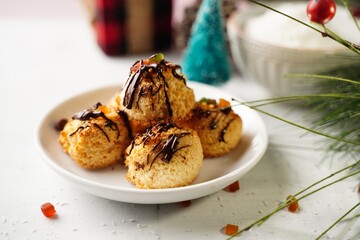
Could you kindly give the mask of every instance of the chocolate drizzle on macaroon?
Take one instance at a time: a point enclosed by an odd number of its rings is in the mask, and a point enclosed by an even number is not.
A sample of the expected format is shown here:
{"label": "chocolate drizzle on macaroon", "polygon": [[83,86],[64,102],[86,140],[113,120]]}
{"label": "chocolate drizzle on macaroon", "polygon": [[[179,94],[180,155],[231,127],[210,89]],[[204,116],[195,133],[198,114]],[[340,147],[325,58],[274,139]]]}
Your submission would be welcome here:
{"label": "chocolate drizzle on macaroon", "polygon": [[226,125],[220,130],[220,134],[218,140],[220,142],[225,142],[225,135],[231,123],[231,122],[235,120],[235,117],[231,116],[230,114],[232,110],[231,106],[218,108],[217,106],[217,102],[215,100],[209,99],[202,99],[200,102],[204,103],[209,106],[210,105],[214,105],[214,108],[206,108],[199,106],[198,106],[194,109],[193,110],[194,116],[198,118],[203,118],[207,119],[211,117],[211,120],[209,125],[208,126],[210,130],[216,130],[220,124],[219,123],[223,121],[227,121]]}
{"label": "chocolate drizzle on macaroon", "polygon": [[[105,122],[105,127],[108,127],[114,131],[117,131],[117,139],[119,138],[120,134],[120,132],[116,123],[108,118],[102,111],[97,109],[103,105],[99,102],[97,102],[91,107],[87,109],[80,112],[74,114],[72,118],[72,119],[76,120],[85,121],[83,122],[89,121],[92,119],[101,118],[105,119],[106,123]],[[72,136],[77,133],[91,126],[91,122],[89,122],[90,124],[85,126],[81,126],[77,128],[77,129],[73,132],[68,136]],[[106,132],[101,126],[96,123],[92,124],[101,131],[105,136],[110,143],[110,138]]]}
{"label": "chocolate drizzle on macaroon", "polygon": [[224,138],[227,131],[230,125],[235,119],[236,118],[232,118],[232,119],[228,121],[225,127],[221,130],[219,140],[221,142],[225,142],[225,138]]}
{"label": "chocolate drizzle on macaroon", "polygon": [[124,122],[128,132],[128,137],[131,139],[133,139],[132,129],[127,113],[122,110],[118,110],[117,112],[120,117],[121,117]]}
{"label": "chocolate drizzle on macaroon", "polygon": [[132,141],[130,149],[128,155],[130,155],[134,147],[142,144],[144,145],[148,144],[152,144],[153,146],[151,150],[153,158],[149,155],[147,155],[147,165],[150,165],[149,170],[151,168],[156,159],[160,159],[165,162],[169,163],[176,152],[184,148],[188,147],[188,145],[183,146],[179,147],[179,140],[185,136],[192,134],[189,132],[184,130],[182,133],[174,134],[169,134],[166,138],[160,137],[161,133],[169,131],[171,129],[177,127],[172,123],[161,123],[154,126],[155,127],[148,128],[144,134],[138,136]]}
{"label": "chocolate drizzle on macaroon", "polygon": [[[164,96],[169,118],[173,116],[173,112],[169,98],[167,93],[169,86],[163,72],[170,68],[172,73],[175,78],[185,83],[185,79],[182,75],[178,73],[181,68],[179,65],[175,65],[168,62],[164,59],[162,54],[156,54],[145,60],[137,61],[133,66],[128,79],[124,86],[125,92],[122,104],[125,108],[129,109],[133,108],[134,103],[138,104],[139,100],[143,97],[152,96],[152,97],[156,95],[160,98],[160,93],[162,90]],[[147,81],[149,85],[140,87],[143,81]]]}
{"label": "chocolate drizzle on macaroon", "polygon": [[59,132],[63,130],[68,121],[68,120],[64,118],[60,120],[54,125],[55,130]]}

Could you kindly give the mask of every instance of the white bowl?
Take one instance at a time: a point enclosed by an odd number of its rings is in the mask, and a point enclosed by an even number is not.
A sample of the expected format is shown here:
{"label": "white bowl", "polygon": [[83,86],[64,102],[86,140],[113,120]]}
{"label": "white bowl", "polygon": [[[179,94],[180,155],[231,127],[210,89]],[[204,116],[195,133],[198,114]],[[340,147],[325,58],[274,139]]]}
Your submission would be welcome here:
{"label": "white bowl", "polygon": [[231,15],[227,22],[227,28],[232,56],[236,66],[241,73],[247,78],[257,81],[263,85],[274,95],[284,96],[285,95],[292,95],[309,91],[308,85],[304,82],[310,82],[303,79],[286,77],[286,74],[293,73],[305,73],[309,74],[322,73],[344,65],[348,65],[360,60],[359,56],[339,44],[339,46],[334,48],[313,49],[305,48],[295,48],[272,44],[253,39],[244,31],[246,22],[252,18],[263,13],[267,9],[256,6],[245,10],[237,11]]}

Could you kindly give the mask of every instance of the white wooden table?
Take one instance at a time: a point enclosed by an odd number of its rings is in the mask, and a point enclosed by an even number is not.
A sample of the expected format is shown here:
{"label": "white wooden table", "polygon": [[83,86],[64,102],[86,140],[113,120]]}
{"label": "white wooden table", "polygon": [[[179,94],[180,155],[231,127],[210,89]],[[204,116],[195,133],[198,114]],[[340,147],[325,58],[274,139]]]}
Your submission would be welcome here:
{"label": "white wooden table", "polygon": [[[85,239],[224,239],[228,237],[222,233],[222,227],[229,223],[245,226],[272,210],[289,195],[294,193],[345,165],[351,163],[351,159],[323,159],[324,152],[314,150],[320,138],[309,135],[302,136],[303,132],[263,115],[270,136],[270,146],[260,163],[240,180],[241,190],[235,193],[221,191],[193,201],[191,207],[183,208],[178,204],[145,205],[117,202],[94,196],[77,189],[51,170],[44,162],[35,146],[34,139],[36,127],[44,113],[56,104],[77,93],[107,85],[124,82],[128,76],[129,66],[142,56],[132,56],[109,58],[103,55],[95,43],[84,13],[79,2],[67,0],[52,7],[50,1],[37,1],[45,5],[35,11],[36,6],[25,2],[17,13],[13,1],[0,2],[0,100],[1,104],[0,147],[0,239]],[[297,214],[281,211],[262,225],[244,233],[239,239],[313,239],[358,201],[357,180],[352,178],[329,188],[300,202],[300,210]],[[234,73],[232,79],[220,88],[246,100],[260,99],[269,95],[264,89]],[[355,218],[341,223],[327,235],[328,239],[359,239],[360,222]],[[42,214],[39,206],[45,202],[53,202],[57,211],[57,219],[47,219]],[[289,109],[294,116],[301,116],[304,112],[291,106],[282,105],[268,108],[275,113]],[[166,58],[175,62],[182,60],[180,53],[169,53]],[[8,13],[3,7],[11,8]],[[48,12],[42,12],[48,6]]]}

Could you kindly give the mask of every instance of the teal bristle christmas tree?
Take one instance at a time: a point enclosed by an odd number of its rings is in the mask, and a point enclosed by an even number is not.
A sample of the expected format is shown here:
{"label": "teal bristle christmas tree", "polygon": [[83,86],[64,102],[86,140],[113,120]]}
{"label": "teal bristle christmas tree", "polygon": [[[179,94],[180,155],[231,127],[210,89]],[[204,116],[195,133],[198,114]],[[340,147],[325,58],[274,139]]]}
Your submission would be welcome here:
{"label": "teal bristle christmas tree", "polygon": [[184,57],[182,65],[184,74],[191,80],[211,84],[219,84],[225,82],[230,78],[231,72],[231,68],[228,56],[228,51],[225,39],[224,27],[220,4],[220,0],[203,0],[196,19],[193,26],[192,31]]}

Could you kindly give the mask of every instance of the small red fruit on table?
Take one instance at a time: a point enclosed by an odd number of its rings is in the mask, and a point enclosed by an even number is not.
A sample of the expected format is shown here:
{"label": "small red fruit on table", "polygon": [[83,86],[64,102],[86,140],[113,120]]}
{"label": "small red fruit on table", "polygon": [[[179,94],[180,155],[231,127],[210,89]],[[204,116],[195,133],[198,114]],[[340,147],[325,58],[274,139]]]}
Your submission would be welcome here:
{"label": "small red fruit on table", "polygon": [[41,205],[41,210],[44,215],[49,218],[53,217],[56,213],[55,207],[50,203],[48,202]]}
{"label": "small red fruit on table", "polygon": [[315,22],[320,24],[324,24],[330,21],[334,16],[336,12],[336,5],[334,1],[335,0],[309,0],[306,11],[310,21]]}
{"label": "small red fruit on table", "polygon": [[180,206],[185,208],[191,206],[192,202],[191,200],[188,200],[180,202]]}
{"label": "small red fruit on table", "polygon": [[237,225],[229,224],[226,225],[224,230],[225,234],[230,236],[236,234],[238,232],[239,228]]}
{"label": "small red fruit on table", "polygon": [[295,213],[296,212],[299,210],[299,204],[297,199],[291,195],[290,194],[287,198],[287,202],[292,204],[288,205],[288,207],[287,207],[289,212]]}
{"label": "small red fruit on table", "polygon": [[235,182],[231,184],[225,188],[225,191],[230,192],[235,192],[239,190],[240,188],[239,183],[240,182],[236,181]]}

